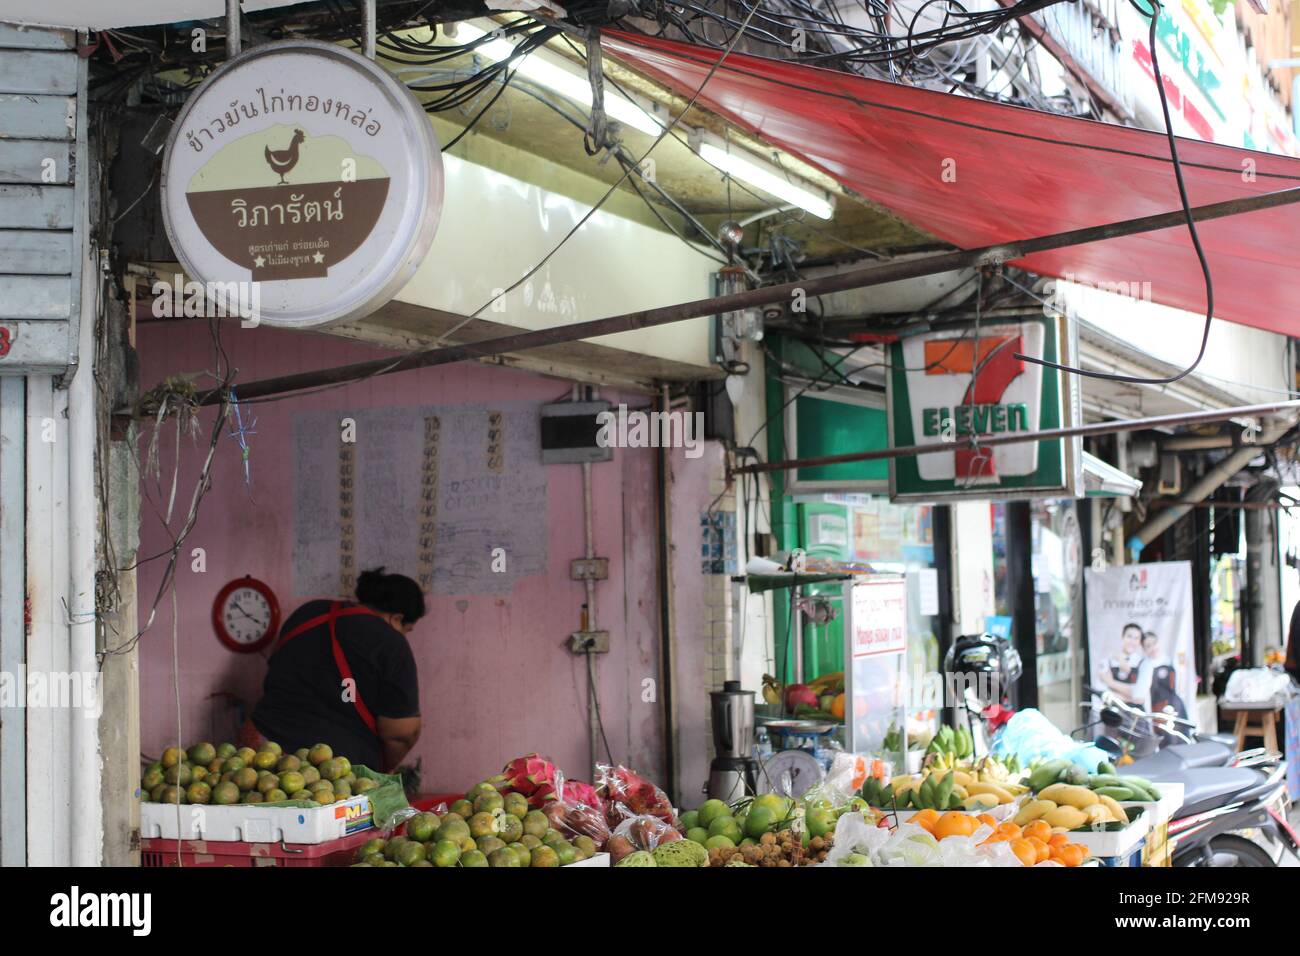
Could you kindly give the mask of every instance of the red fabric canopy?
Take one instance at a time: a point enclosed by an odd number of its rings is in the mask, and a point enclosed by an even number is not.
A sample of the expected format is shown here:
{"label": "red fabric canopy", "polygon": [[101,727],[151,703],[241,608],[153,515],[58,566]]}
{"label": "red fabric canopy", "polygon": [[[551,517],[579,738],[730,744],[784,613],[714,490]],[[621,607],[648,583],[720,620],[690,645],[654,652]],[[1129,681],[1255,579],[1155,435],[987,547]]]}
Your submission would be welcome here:
{"label": "red fabric canopy", "polygon": [[[901,218],[957,246],[972,248],[1176,210],[1180,202],[1165,135],[919,89],[786,62],[731,54],[706,85],[699,102],[774,145],[808,160],[846,187],[890,209]],[[1214,282],[1216,317],[1300,337],[1300,204],[1296,204],[1197,224]],[[1099,282],[1149,282],[1153,301],[1204,314],[1205,285],[1185,226],[1029,256],[1016,264],[1040,274]],[[1300,160],[1180,138],[1179,151],[1191,204],[1198,205],[1300,186]],[[607,33],[603,42],[610,53],[688,97],[695,93],[720,54],[717,50],[623,33]],[[955,172],[955,181],[945,181],[945,168]]]}

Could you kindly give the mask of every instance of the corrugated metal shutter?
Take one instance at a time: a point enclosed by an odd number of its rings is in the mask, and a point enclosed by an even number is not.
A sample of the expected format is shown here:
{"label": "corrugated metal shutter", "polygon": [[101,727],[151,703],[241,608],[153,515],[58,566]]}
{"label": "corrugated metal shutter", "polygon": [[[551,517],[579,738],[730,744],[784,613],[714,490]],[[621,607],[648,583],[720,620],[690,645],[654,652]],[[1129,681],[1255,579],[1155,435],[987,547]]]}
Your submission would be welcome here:
{"label": "corrugated metal shutter", "polygon": [[69,31],[43,30],[0,23],[0,375],[34,372],[60,374],[75,362],[80,291],[79,223],[86,199],[85,162],[87,63],[77,54],[75,34]]}

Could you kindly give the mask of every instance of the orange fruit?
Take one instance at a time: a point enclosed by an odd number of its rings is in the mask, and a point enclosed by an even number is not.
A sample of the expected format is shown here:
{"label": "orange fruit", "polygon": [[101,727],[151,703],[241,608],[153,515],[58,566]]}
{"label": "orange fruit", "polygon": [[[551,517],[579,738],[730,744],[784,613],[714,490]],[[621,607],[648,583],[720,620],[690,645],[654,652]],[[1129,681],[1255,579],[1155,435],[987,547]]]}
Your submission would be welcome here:
{"label": "orange fruit", "polygon": [[1013,822],[1005,822],[997,826],[997,832],[1003,834],[1012,839],[1022,837],[1022,832],[1021,827]]}
{"label": "orange fruit", "polygon": [[1088,853],[1087,848],[1077,844],[1068,844],[1052,848],[1052,859],[1068,867],[1077,867],[1086,859]]}
{"label": "orange fruit", "polygon": [[993,843],[1007,842],[1010,838],[1004,834],[993,833],[979,845],[995,844]]}
{"label": "orange fruit", "polygon": [[1017,838],[1010,841],[1010,845],[1012,850],[1024,866],[1034,866],[1038,861],[1038,854],[1032,843],[1028,839]]}
{"label": "orange fruit", "polygon": [[1035,820],[1027,824],[1023,829],[1023,835],[1028,838],[1030,837],[1037,838],[1045,842],[1049,842],[1052,835],[1051,826],[1042,820]]}
{"label": "orange fruit", "polygon": [[1035,849],[1037,856],[1036,862],[1043,862],[1050,859],[1052,849],[1048,844],[1038,837],[1029,836],[1025,838]]}
{"label": "orange fruit", "polygon": [[918,824],[929,832],[933,833],[934,824],[939,818],[938,812],[932,809],[927,808],[918,812],[911,818],[911,822]]}
{"label": "orange fruit", "polygon": [[1067,834],[1063,833],[1052,833],[1049,828],[1050,837],[1048,840],[1049,846],[1054,848],[1071,844]]}
{"label": "orange fruit", "polygon": [[981,813],[976,818],[980,824],[988,825],[996,830],[998,823],[996,819],[987,813]]}
{"label": "orange fruit", "polygon": [[942,840],[950,836],[971,836],[977,824],[973,817],[956,811],[947,811],[936,821],[932,832],[935,837]]}

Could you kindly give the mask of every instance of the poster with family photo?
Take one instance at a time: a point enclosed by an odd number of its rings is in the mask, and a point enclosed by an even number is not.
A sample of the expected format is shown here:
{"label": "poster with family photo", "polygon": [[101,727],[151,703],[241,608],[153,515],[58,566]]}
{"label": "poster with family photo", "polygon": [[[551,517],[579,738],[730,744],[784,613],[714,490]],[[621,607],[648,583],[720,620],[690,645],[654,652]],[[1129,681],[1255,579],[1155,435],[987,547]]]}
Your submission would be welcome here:
{"label": "poster with family photo", "polygon": [[1103,688],[1146,711],[1171,714],[1195,722],[1196,677],[1193,638],[1193,599],[1190,561],[1177,561],[1110,567],[1103,570],[1085,569],[1086,604],[1090,667],[1088,678],[1093,687]]}

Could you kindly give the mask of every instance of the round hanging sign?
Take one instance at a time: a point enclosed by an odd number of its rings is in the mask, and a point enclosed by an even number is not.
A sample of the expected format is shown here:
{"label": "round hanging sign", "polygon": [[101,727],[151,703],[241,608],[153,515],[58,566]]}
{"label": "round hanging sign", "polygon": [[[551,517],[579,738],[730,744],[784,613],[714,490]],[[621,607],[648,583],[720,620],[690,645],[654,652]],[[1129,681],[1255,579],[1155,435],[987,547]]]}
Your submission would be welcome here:
{"label": "round hanging sign", "polygon": [[208,304],[222,314],[251,316],[230,306],[254,304],[255,321],[281,327],[313,327],[369,314],[393,297],[413,275],[436,233],[443,202],[443,171],[439,147],[426,114],[410,91],[376,63],[333,44],[298,39],[253,47],[220,67],[194,91],[172,129],[163,162],[162,203],[167,236],[189,280],[202,284]]}

